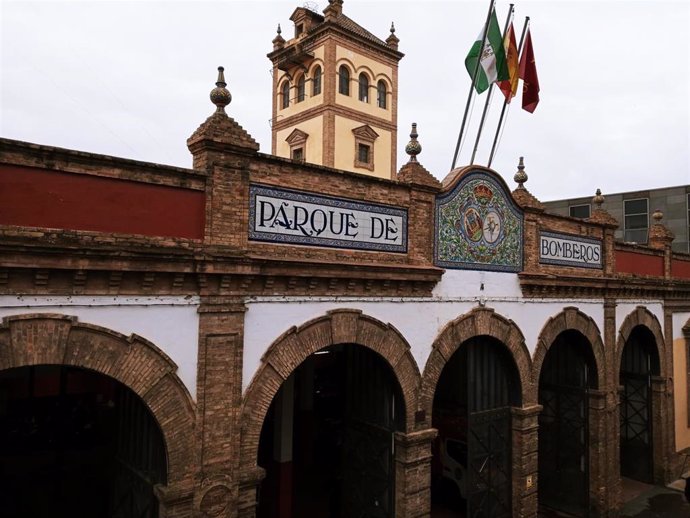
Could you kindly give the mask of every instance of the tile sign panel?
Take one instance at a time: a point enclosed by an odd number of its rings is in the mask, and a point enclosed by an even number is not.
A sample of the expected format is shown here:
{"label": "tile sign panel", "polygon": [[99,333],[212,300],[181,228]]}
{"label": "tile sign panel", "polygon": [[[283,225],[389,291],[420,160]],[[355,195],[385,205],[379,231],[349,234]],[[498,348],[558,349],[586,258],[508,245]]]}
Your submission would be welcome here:
{"label": "tile sign panel", "polygon": [[390,206],[374,204],[259,185],[250,185],[250,198],[249,239],[257,241],[378,251],[383,251],[403,253],[407,252],[407,237],[408,215],[406,209]]}
{"label": "tile sign panel", "polygon": [[523,218],[522,213],[503,184],[490,173],[481,171],[467,172],[452,190],[439,196],[436,201],[435,226],[435,256],[437,265],[448,268],[514,272],[521,272],[523,263]]}
{"label": "tile sign panel", "polygon": [[540,263],[555,265],[598,269],[602,269],[602,245],[600,240],[585,238],[564,234],[545,232],[540,232],[539,259]]}

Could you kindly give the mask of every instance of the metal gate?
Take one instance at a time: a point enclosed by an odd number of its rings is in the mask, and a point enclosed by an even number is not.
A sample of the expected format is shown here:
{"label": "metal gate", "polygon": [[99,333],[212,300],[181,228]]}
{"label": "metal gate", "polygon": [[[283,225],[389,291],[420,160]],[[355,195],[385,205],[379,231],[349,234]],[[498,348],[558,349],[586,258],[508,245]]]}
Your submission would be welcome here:
{"label": "metal gate", "polygon": [[543,365],[539,388],[539,402],[543,407],[539,420],[539,504],[581,516],[587,516],[588,511],[589,477],[589,400],[587,390],[589,382],[589,367],[580,345],[571,341],[557,340],[549,351]]}
{"label": "metal gate", "polygon": [[467,389],[469,414],[468,425],[468,468],[467,513],[470,518],[488,517],[497,518],[510,517],[512,507],[511,416],[510,405],[517,403],[511,400],[519,390],[515,378],[515,373],[510,364],[510,359],[500,344],[490,339],[478,338],[466,344]]}
{"label": "metal gate", "polygon": [[630,339],[624,348],[621,362],[620,379],[621,390],[620,397],[620,452],[621,472],[622,476],[649,483],[653,483],[653,459],[652,440],[651,374],[652,360],[651,355],[637,339]]}
{"label": "metal gate", "polygon": [[351,518],[393,518],[395,485],[393,464],[394,450],[393,434],[400,425],[403,414],[401,406],[402,399],[396,395],[397,382],[381,358],[360,347],[346,347],[346,408],[343,453],[343,492],[341,516]]}
{"label": "metal gate", "polygon": [[469,421],[468,447],[469,467],[468,514],[470,518],[490,517],[495,518],[506,518],[511,516],[511,415],[510,408],[498,408],[500,409],[471,413]]}
{"label": "metal gate", "polygon": [[158,502],[153,491],[153,486],[166,481],[166,459],[164,446],[160,430],[156,422],[144,405],[134,393],[121,387],[116,395],[117,425],[113,483],[111,488],[109,518],[158,518]]}

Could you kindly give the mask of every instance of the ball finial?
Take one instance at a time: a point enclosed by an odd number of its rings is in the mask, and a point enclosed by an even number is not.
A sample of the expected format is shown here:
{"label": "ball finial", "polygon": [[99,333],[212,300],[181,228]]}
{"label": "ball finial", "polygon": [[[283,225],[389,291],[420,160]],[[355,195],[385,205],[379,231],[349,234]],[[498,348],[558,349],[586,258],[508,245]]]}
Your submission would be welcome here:
{"label": "ball finial", "polygon": [[524,183],[529,179],[525,171],[524,161],[524,157],[520,156],[519,159],[519,163],[517,167],[517,171],[514,176],[514,180],[518,185],[518,189],[524,189]]}
{"label": "ball finial", "polygon": [[232,97],[228,89],[226,88],[227,84],[224,78],[224,67],[220,66],[218,68],[218,76],[216,86],[210,93],[210,98],[212,102],[216,107],[216,113],[225,113],[224,107],[231,103]]}
{"label": "ball finial", "polygon": [[405,148],[406,153],[410,156],[409,162],[417,162],[416,156],[421,153],[422,149],[421,144],[417,140],[418,135],[417,130],[417,124],[412,122],[412,129],[410,135],[411,139]]}

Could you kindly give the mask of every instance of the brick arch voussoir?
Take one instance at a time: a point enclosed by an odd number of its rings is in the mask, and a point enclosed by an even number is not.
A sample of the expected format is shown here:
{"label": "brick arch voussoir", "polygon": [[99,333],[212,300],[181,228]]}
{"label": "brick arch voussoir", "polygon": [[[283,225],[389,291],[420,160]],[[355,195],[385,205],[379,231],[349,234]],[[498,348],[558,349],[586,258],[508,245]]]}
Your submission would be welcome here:
{"label": "brick arch voussoir", "polygon": [[177,366],[165,353],[154,344],[135,334],[128,336],[103,327],[78,321],[76,317],[58,314],[41,313],[12,316],[4,318],[0,327],[0,370],[10,368],[47,364],[81,367],[98,372],[114,379],[126,386],[139,396],[152,413],[160,427],[165,441],[168,458],[168,483],[193,479],[193,460],[190,456],[193,449],[195,411],[193,401],[187,389],[176,374]]}
{"label": "brick arch voussoir", "polygon": [[667,375],[665,361],[664,361],[666,349],[665,342],[661,325],[656,316],[643,306],[638,306],[629,314],[625,318],[621,325],[617,336],[614,369],[615,375],[614,379],[618,379],[623,350],[634,328],[638,326],[644,326],[651,332],[654,337],[659,359],[660,376],[664,377]]}
{"label": "brick arch voussoir", "polygon": [[606,370],[604,348],[599,328],[592,318],[575,307],[566,307],[557,315],[548,319],[540,333],[532,364],[532,383],[536,390],[538,386],[541,370],[547,353],[558,335],[567,330],[575,330],[579,332],[587,339],[590,344],[595,361],[595,366],[599,388],[603,390],[606,382],[605,374]]}
{"label": "brick arch voussoir", "polygon": [[524,406],[532,403],[531,373],[532,369],[532,360],[526,345],[523,333],[513,321],[497,313],[492,308],[476,308],[471,311],[458,317],[443,328],[432,345],[432,349],[423,372],[419,400],[419,408],[425,416],[431,416],[433,408],[433,401],[437,383],[446,364],[455,352],[468,340],[476,336],[490,336],[504,344],[512,356],[519,378],[521,389],[521,398]]}
{"label": "brick arch voussoir", "polygon": [[395,328],[355,309],[341,309],[332,311],[296,327],[292,327],[271,344],[261,359],[261,364],[245,392],[241,413],[243,420],[240,449],[242,457],[242,465],[252,465],[256,463],[261,429],[271,403],[283,383],[298,366],[312,354],[330,345],[352,343],[365,347],[381,355],[391,368],[403,394],[406,418],[406,431],[410,431],[414,423],[414,416],[417,405],[417,392],[420,381],[420,373],[409,346],[403,335]]}

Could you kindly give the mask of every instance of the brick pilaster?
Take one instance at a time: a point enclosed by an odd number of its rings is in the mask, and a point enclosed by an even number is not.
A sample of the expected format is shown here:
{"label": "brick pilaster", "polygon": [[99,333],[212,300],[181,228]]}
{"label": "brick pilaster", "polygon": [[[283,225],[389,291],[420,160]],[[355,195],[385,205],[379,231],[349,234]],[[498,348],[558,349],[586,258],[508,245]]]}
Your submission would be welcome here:
{"label": "brick pilaster", "polygon": [[401,433],[395,433],[395,514],[396,518],[415,518],[423,516],[429,516],[431,505],[431,498],[430,483],[431,477],[432,443],[437,434],[437,430],[432,428],[407,434]]}

